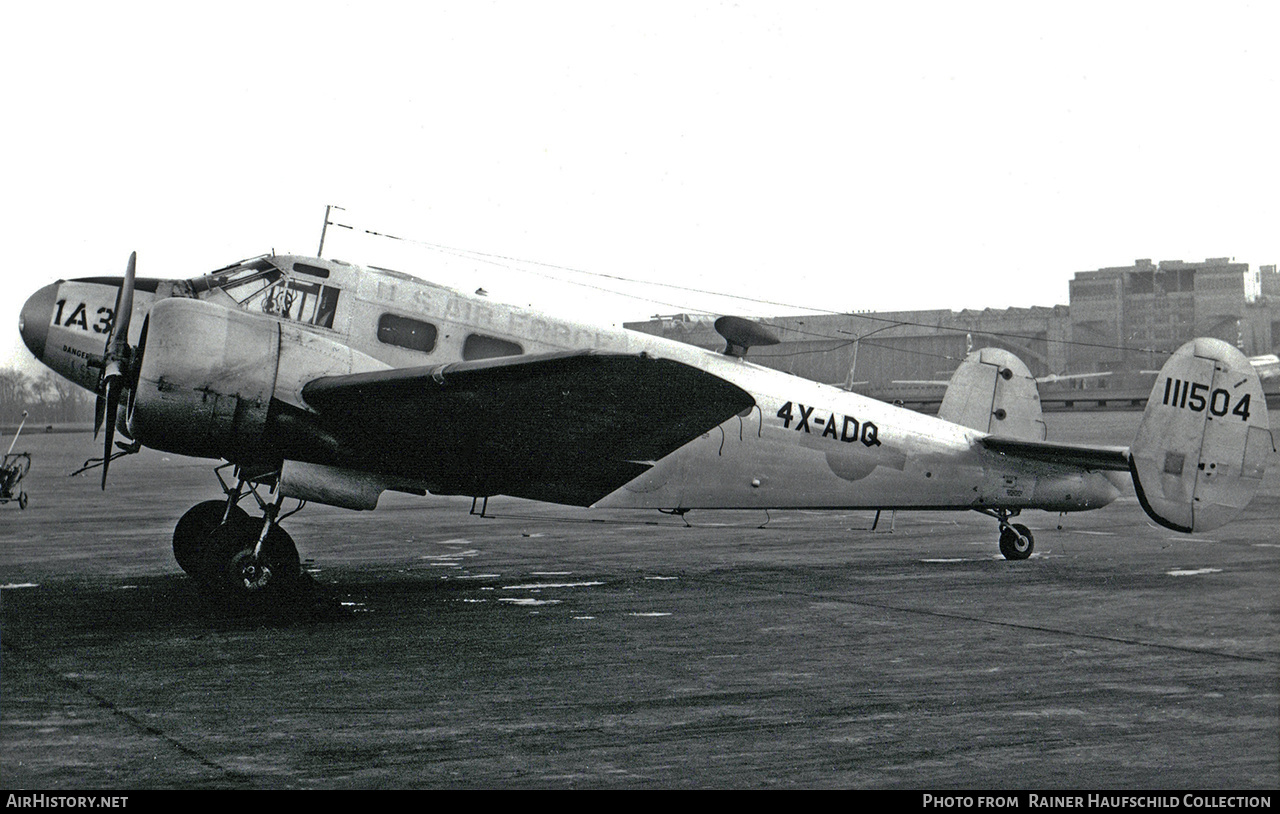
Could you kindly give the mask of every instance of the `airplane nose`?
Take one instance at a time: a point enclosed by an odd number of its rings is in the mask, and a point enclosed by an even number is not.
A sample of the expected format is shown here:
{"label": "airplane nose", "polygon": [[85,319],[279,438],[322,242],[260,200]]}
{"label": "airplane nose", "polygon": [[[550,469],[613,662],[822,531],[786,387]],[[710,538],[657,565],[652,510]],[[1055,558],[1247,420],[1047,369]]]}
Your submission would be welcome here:
{"label": "airplane nose", "polygon": [[19,332],[26,346],[37,359],[43,359],[50,323],[58,291],[58,284],[54,283],[40,289],[29,298],[22,307],[19,324]]}

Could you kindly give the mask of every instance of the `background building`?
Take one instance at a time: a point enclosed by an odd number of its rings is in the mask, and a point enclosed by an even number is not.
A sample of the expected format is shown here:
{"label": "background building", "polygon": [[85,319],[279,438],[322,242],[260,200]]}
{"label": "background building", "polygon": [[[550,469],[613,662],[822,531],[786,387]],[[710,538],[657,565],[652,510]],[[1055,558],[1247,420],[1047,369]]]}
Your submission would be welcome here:
{"label": "background building", "polygon": [[[936,404],[948,379],[969,351],[990,346],[1003,347],[1020,356],[1037,377],[1061,372],[1066,364],[1066,341],[1070,327],[1067,306],[1044,307],[952,311],[942,310],[794,316],[756,320],[769,326],[781,341],[779,345],[754,347],[747,355],[753,362],[821,382],[843,386],[879,398]],[[714,317],[677,315],[628,324],[624,327],[722,351],[726,341],[714,330]]]}
{"label": "background building", "polygon": [[[1279,300],[1275,266],[1265,266],[1253,273],[1245,263],[1236,263],[1224,258],[1212,258],[1199,263],[1139,260],[1132,266],[1077,273],[1070,285],[1071,344],[1067,363],[1072,372],[1156,370],[1165,356],[1193,337],[1208,336],[1228,341],[1250,356],[1274,352]],[[1272,293],[1269,298],[1262,293],[1265,278]]]}
{"label": "background building", "polygon": [[[754,362],[825,383],[843,385],[872,396],[923,406],[939,402],[944,385],[968,351],[994,345],[1015,352],[1042,380],[1042,398],[1058,393],[1064,403],[1081,390],[1145,398],[1153,376],[1171,352],[1193,337],[1210,336],[1229,341],[1250,357],[1276,352],[1280,337],[1280,274],[1273,264],[1251,272],[1248,264],[1213,258],[1200,262],[1138,260],[1131,266],[1077,272],[1070,283],[1070,306],[950,311],[946,310],[791,316],[757,320],[772,327],[781,340],[779,345],[752,348],[748,356]],[[628,328],[718,350],[726,344],[713,328],[714,317],[679,315],[626,324]]]}

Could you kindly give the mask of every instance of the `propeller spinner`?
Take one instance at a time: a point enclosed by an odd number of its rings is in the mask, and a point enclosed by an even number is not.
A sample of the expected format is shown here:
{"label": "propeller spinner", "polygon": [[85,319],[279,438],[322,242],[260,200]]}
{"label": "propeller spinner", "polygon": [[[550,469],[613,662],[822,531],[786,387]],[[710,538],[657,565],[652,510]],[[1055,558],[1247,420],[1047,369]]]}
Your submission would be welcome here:
{"label": "propeller spinner", "polygon": [[98,383],[95,416],[94,434],[95,440],[105,420],[106,430],[103,464],[102,485],[104,490],[111,457],[121,393],[130,382],[131,367],[134,361],[134,349],[127,344],[129,325],[133,308],[136,261],[136,251],[130,255],[125,276],[116,299],[112,329],[105,346],[102,372]]}

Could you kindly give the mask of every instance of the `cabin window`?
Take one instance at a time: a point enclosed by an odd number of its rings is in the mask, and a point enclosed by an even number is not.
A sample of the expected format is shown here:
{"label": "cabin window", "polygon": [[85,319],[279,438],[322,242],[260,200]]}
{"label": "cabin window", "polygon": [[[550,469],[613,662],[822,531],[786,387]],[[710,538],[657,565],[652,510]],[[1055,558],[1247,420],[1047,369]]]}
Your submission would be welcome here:
{"label": "cabin window", "polygon": [[465,340],[462,353],[463,359],[467,361],[508,356],[515,356],[523,353],[522,347],[516,343],[494,337],[478,334],[469,334]]}
{"label": "cabin window", "polygon": [[432,324],[394,314],[386,313],[379,318],[377,337],[381,342],[425,353],[431,352],[435,347],[437,336],[437,328]]}

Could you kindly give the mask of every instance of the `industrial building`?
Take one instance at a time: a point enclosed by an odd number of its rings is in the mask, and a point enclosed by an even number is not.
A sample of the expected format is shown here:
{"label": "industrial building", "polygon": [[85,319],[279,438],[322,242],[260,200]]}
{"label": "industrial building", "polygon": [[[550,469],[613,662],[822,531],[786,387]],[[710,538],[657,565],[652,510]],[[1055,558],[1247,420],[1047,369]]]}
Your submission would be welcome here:
{"label": "industrial building", "polygon": [[1139,260],[1132,266],[1077,273],[1070,284],[1071,344],[1067,363],[1072,372],[1150,369],[1188,339],[1201,335],[1229,341],[1251,357],[1274,352],[1280,333],[1280,278],[1273,264],[1251,272],[1248,265],[1223,258],[1212,258],[1200,263]]}
{"label": "industrial building", "polygon": [[[1199,262],[1137,260],[1134,265],[1077,272],[1070,284],[1070,305],[1064,306],[950,311],[944,310],[781,316],[759,321],[769,325],[781,340],[777,345],[751,348],[749,359],[760,364],[888,400],[899,400],[911,406],[937,405],[947,379],[970,350],[996,345],[1016,353],[1042,382],[1042,398],[1072,404],[1075,395],[1097,394],[1129,400],[1146,397],[1153,376],[1169,353],[1194,336],[1210,336],[1229,341],[1250,357],[1277,352],[1280,341],[1280,275],[1273,264],[1255,270],[1226,258],[1213,258]],[[726,344],[713,328],[714,317],[682,314],[626,324],[628,328],[718,350]]]}

